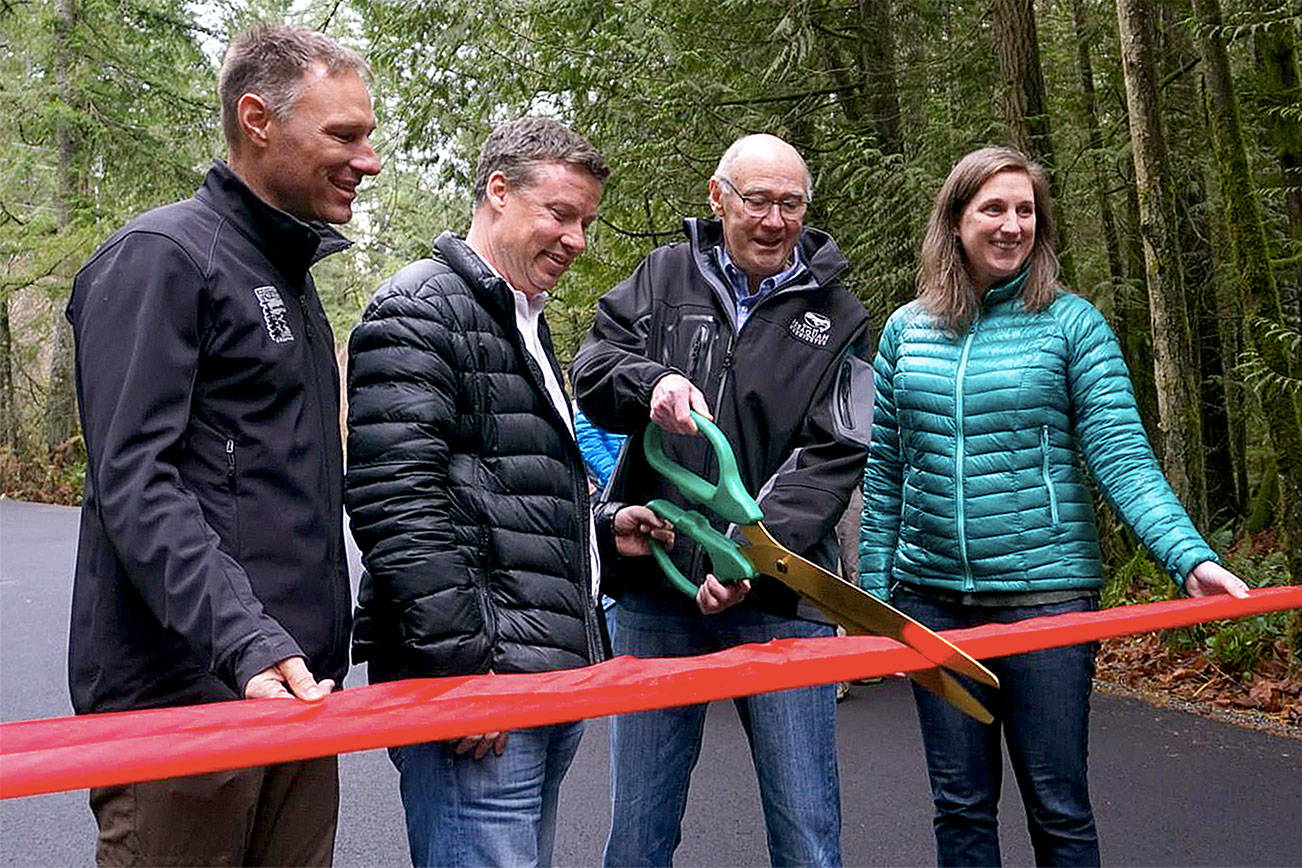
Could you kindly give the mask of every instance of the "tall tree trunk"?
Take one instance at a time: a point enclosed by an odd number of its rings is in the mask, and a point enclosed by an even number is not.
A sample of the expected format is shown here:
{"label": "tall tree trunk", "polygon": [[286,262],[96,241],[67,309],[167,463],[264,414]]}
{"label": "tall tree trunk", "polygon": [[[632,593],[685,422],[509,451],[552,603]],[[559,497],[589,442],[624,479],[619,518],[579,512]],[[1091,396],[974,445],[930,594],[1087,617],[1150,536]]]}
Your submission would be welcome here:
{"label": "tall tree trunk", "polygon": [[1039,52],[1033,0],[992,0],[992,38],[1001,69],[1000,89],[1002,100],[1002,114],[1011,144],[1050,166],[1054,164],[1049,119],[1045,99],[1045,86]]}
{"label": "tall tree trunk", "polygon": [[1139,204],[1132,154],[1127,151],[1120,156],[1121,163],[1120,172],[1128,181],[1124,189],[1124,203],[1119,212],[1121,254],[1126,280],[1118,295],[1120,323],[1118,334],[1132,379],[1141,419],[1160,460],[1164,446],[1159,421],[1153,363],[1151,321],[1145,277],[1144,253],[1140,227]]}
{"label": "tall tree trunk", "polygon": [[1197,369],[1204,448],[1205,484],[1209,509],[1206,519],[1207,528],[1214,528],[1242,514],[1240,498],[1247,499],[1246,482],[1242,489],[1238,488],[1241,451],[1237,451],[1230,410],[1230,397],[1242,394],[1239,386],[1232,381],[1237,356],[1223,353],[1221,344],[1226,332],[1220,326],[1225,309],[1221,306],[1223,275],[1218,273],[1216,251],[1227,249],[1228,244],[1215,216],[1214,198],[1206,192],[1215,185],[1208,172],[1208,184],[1186,183],[1177,197],[1177,216],[1180,228],[1180,244],[1185,265],[1185,278],[1190,307],[1191,330]]}
{"label": "tall tree trunk", "polygon": [[860,0],[858,8],[862,37],[859,44],[859,62],[864,78],[873,123],[884,152],[895,154],[901,153],[903,148],[893,32],[893,18],[890,0]]}
{"label": "tall tree trunk", "polygon": [[1279,286],[1286,321],[1297,327],[1302,327],[1302,120],[1297,111],[1297,106],[1302,103],[1302,85],[1299,81],[1297,48],[1293,30],[1278,27],[1255,32],[1255,50],[1258,61],[1258,93],[1262,103],[1265,137],[1279,164],[1292,254],[1295,258],[1291,273],[1291,286]]}
{"label": "tall tree trunk", "polygon": [[18,442],[18,420],[13,378],[13,345],[9,309],[9,294],[0,294],[0,448],[12,452],[16,451]]}
{"label": "tall tree trunk", "polygon": [[[1249,412],[1245,385],[1237,370],[1244,350],[1244,314],[1242,292],[1223,264],[1211,275],[1210,306],[1215,310],[1215,321],[1205,326],[1215,330],[1218,337],[1219,363],[1213,366],[1204,366],[1204,376],[1209,379],[1218,376],[1212,371],[1219,370],[1219,390],[1225,407],[1226,445],[1231,463],[1231,477],[1234,507],[1239,514],[1246,516],[1251,509],[1252,494],[1248,478],[1247,423]],[[1214,258],[1219,264],[1230,244],[1223,221],[1209,220],[1208,232]],[[1205,185],[1209,191],[1219,190],[1219,180],[1213,167],[1204,163]],[[1218,193],[1209,195],[1215,213],[1219,213],[1221,204]],[[1209,499],[1214,486],[1209,480]]]}
{"label": "tall tree trunk", "polygon": [[[1222,203],[1236,268],[1244,289],[1247,315],[1282,322],[1284,313],[1269,262],[1269,253],[1262,218],[1256,200],[1241,129],[1237,100],[1221,30],[1221,14],[1218,0],[1193,0],[1193,9],[1199,24],[1197,38],[1203,65],[1213,149],[1220,179]],[[1293,578],[1302,579],[1302,419],[1296,400],[1278,390],[1267,388],[1260,395],[1279,474],[1282,540]],[[1245,331],[1266,364],[1277,371],[1291,373],[1293,368],[1283,347],[1250,321]]]}
{"label": "tall tree trunk", "polygon": [[1149,28],[1151,17],[1148,0],[1116,0],[1136,183],[1153,335],[1154,367],[1164,470],[1175,492],[1200,527],[1207,513],[1204,480],[1201,423],[1177,229],[1168,181],[1166,146],[1161,128],[1154,70],[1153,36]]}
{"label": "tall tree trunk", "polygon": [[[890,0],[859,0],[846,14],[844,21],[849,38],[826,29],[820,31],[825,61],[838,90],[838,103],[850,126],[858,132],[869,134],[882,154],[901,155],[904,150],[901,128],[891,4]],[[880,239],[881,258],[876,261],[874,270],[893,307],[909,302],[916,295],[913,239],[908,221],[894,221],[894,233]],[[850,53],[854,61],[848,61],[840,43],[847,40],[858,49]]]}
{"label": "tall tree trunk", "polygon": [[[75,394],[74,351],[71,329],[62,314],[62,305],[56,305],[53,324],[55,339],[51,357],[45,423],[45,443],[51,450],[77,433],[78,425]],[[66,229],[71,222],[72,205],[77,185],[75,132],[62,116],[57,122],[56,133],[57,157],[57,221],[60,230]],[[74,105],[70,35],[76,24],[76,0],[56,0],[54,55],[57,88],[61,100],[68,106]]]}
{"label": "tall tree trunk", "polygon": [[1078,71],[1082,95],[1082,120],[1087,131],[1088,145],[1091,155],[1091,165],[1111,283],[1115,291],[1124,281],[1125,275],[1113,211],[1107,191],[1108,183],[1102,155],[1103,139],[1097,111],[1090,45],[1091,31],[1084,0],[1071,0],[1077,51]]}
{"label": "tall tree trunk", "polygon": [[[1045,98],[1045,85],[1039,50],[1033,0],[992,0],[992,29],[994,46],[1001,72],[1002,114],[1011,144],[1043,164],[1050,173],[1051,189],[1055,203],[1061,203],[1062,185],[1053,150],[1049,115]],[[1059,233],[1059,250],[1063,276],[1067,283],[1074,283],[1074,268],[1067,238],[1067,229],[1060,204],[1055,204]]]}

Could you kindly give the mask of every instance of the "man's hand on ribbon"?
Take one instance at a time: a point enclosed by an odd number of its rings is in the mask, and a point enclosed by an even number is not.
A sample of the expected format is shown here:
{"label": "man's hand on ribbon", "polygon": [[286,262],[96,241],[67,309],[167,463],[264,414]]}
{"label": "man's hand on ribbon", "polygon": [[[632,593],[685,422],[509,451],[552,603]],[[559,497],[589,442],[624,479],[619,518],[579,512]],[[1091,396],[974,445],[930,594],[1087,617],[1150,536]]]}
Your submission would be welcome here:
{"label": "man's hand on ribbon", "polygon": [[290,657],[275,664],[254,675],[245,685],[243,693],[246,699],[277,698],[296,698],[310,702],[320,701],[333,690],[335,683],[331,678],[317,682],[301,657]]}

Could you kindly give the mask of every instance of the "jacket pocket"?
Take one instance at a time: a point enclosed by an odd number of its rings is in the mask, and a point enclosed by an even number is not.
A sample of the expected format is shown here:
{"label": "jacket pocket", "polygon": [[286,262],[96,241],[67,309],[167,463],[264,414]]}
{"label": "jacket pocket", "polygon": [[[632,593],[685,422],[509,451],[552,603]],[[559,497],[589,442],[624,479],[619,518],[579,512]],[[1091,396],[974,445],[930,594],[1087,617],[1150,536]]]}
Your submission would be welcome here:
{"label": "jacket pocket", "polygon": [[206,521],[221,540],[221,549],[238,559],[240,555],[239,484],[240,457],[238,444],[233,436],[194,416],[187,439],[186,453],[177,464],[184,484],[194,493],[200,504]]}
{"label": "jacket pocket", "polygon": [[484,637],[488,650],[488,658],[491,666],[493,659],[493,650],[497,643],[498,626],[496,612],[491,593],[490,530],[486,525],[480,524],[478,531],[478,562],[471,567],[484,633]]}
{"label": "jacket pocket", "polygon": [[1060,520],[1059,505],[1050,470],[1050,453],[1048,425],[1044,424],[1041,429],[1042,476],[1048,495],[1052,524],[1057,525]]}

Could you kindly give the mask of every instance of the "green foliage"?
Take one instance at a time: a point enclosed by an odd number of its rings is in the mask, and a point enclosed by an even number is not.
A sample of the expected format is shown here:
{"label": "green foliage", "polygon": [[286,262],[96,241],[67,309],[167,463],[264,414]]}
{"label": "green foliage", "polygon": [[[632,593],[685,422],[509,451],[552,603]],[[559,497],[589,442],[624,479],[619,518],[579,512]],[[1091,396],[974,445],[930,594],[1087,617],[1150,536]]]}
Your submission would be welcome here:
{"label": "green foliage", "polygon": [[1250,347],[1243,352],[1238,373],[1247,386],[1260,396],[1274,393],[1292,396],[1302,396],[1302,329],[1275,322],[1261,316],[1251,319],[1251,327],[1257,330],[1259,342],[1273,344],[1277,350],[1274,357],[1288,360],[1291,368],[1282,371],[1273,366],[1256,347]]}
{"label": "green foliage", "polygon": [[[1270,613],[1241,620],[1214,622],[1168,631],[1163,638],[1178,649],[1202,651],[1224,671],[1247,679],[1278,643],[1292,667],[1302,666],[1302,645],[1298,636],[1299,611]],[[1263,555],[1254,555],[1241,552],[1224,555],[1224,565],[1239,576],[1252,588],[1289,585],[1290,581],[1285,554],[1280,550]]]}
{"label": "green foliage", "polygon": [[42,413],[52,394],[46,375],[57,325],[75,268],[114,230],[135,213],[191,192],[214,148],[215,112],[211,62],[202,53],[183,0],[81,0],[61,3],[35,1],[0,6],[0,111],[7,120],[0,128],[0,303],[7,305],[14,332],[3,359],[12,388],[13,412],[4,422],[19,461],[41,464],[22,478],[46,478],[51,490],[67,490],[61,482],[70,463],[45,449],[41,432]]}
{"label": "green foliage", "polygon": [[1136,549],[1126,561],[1110,570],[1101,593],[1101,604],[1106,607],[1171,599],[1175,596],[1177,589],[1171,579],[1152,559],[1143,549]]}

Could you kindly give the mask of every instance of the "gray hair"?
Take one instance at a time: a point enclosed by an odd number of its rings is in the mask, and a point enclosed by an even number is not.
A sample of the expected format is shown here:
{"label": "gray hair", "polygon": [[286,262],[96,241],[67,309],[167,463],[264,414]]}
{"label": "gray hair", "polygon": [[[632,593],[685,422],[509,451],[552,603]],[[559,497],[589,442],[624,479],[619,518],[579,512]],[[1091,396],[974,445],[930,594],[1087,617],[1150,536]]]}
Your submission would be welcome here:
{"label": "gray hair", "polygon": [[517,189],[529,187],[534,181],[537,167],[550,163],[565,163],[584,170],[603,183],[611,173],[602,155],[585,139],[561,123],[546,118],[526,117],[503,123],[495,128],[484,143],[478,162],[473,190],[473,204],[476,209],[485,201],[488,179],[494,172],[501,172],[510,186]]}
{"label": "gray hair", "polygon": [[758,140],[772,140],[785,146],[791,150],[800,161],[804,175],[804,195],[807,202],[812,202],[812,176],[805,160],[794,147],[780,138],[769,134],[760,133],[744,135],[738,138],[726,149],[720,159],[712,178],[733,184],[731,172],[734,163],[743,150],[752,145]]}
{"label": "gray hair", "polygon": [[229,148],[235,152],[242,138],[237,112],[238,101],[244,93],[255,93],[265,101],[272,115],[280,119],[287,117],[298,97],[303,78],[315,64],[323,65],[329,75],[351,71],[368,83],[371,76],[370,68],[361,57],[322,33],[280,25],[260,25],[236,36],[226,52],[219,78],[219,92],[223,131]]}

